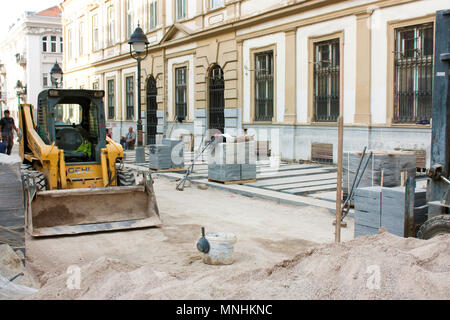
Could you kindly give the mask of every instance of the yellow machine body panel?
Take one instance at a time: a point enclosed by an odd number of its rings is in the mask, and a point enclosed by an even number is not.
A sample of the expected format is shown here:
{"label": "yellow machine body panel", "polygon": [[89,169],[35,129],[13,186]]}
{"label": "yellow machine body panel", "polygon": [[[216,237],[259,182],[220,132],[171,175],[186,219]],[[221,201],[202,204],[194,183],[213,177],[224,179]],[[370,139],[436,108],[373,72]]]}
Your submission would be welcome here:
{"label": "yellow machine body panel", "polygon": [[[25,188],[25,193],[28,204],[26,210],[26,222],[27,230],[34,236],[48,236],[147,227],[160,225],[159,213],[150,175],[144,175],[140,186],[119,186],[117,162],[123,158],[123,149],[121,145],[106,137],[102,140],[104,147],[94,149],[96,161],[66,161],[67,155],[64,150],[58,147],[55,141],[51,141],[49,132],[52,127],[46,131],[38,127],[33,116],[33,106],[29,104],[24,104],[19,107],[20,113],[19,125],[22,132],[22,137],[20,141],[19,152],[24,163],[32,164],[33,169],[43,174],[46,181],[46,190],[33,190],[29,180]],[[61,96],[68,95],[72,102],[70,94],[77,95],[84,94],[83,99],[93,92],[97,93],[100,91],[80,90],[52,90]],[[96,124],[90,119],[86,122],[90,126],[104,126],[104,121]],[[71,125],[66,125],[67,130],[74,130]],[[105,112],[100,109],[99,119],[104,119],[100,113]],[[46,138],[50,143],[45,143],[42,137]]]}

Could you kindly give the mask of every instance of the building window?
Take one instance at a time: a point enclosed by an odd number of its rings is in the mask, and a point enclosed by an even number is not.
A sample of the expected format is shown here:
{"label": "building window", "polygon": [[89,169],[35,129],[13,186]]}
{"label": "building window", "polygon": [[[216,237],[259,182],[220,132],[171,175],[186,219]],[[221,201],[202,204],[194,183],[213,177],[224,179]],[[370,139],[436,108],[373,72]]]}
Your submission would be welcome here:
{"label": "building window", "polygon": [[114,7],[112,6],[111,5],[108,9],[108,45],[112,45],[114,44],[115,32],[115,24]]}
{"label": "building window", "polygon": [[68,60],[71,60],[73,56],[73,42],[72,33],[72,29],[68,29],[67,33],[68,43],[68,55],[67,53]]}
{"label": "building window", "polygon": [[84,23],[82,22],[80,22],[79,27],[79,54],[81,57],[84,53]]}
{"label": "building window", "polygon": [[157,25],[157,1],[155,0],[149,0],[148,4],[149,8],[149,30],[155,29]]}
{"label": "building window", "polygon": [[215,9],[223,6],[223,0],[210,0],[210,9]]}
{"label": "building window", "polygon": [[51,41],[51,52],[53,53],[57,52],[57,44],[56,42],[57,38],[56,36],[52,36],[50,37]]}
{"label": "building window", "polygon": [[175,114],[177,118],[180,117],[184,119],[186,118],[187,112],[187,69],[186,67],[175,68],[175,99],[176,107]]}
{"label": "building window", "polygon": [[98,19],[98,15],[96,14],[92,16],[93,35],[93,50],[96,51],[99,49],[99,30]]}
{"label": "building window", "polygon": [[133,120],[134,118],[134,87],[133,78],[131,75],[130,77],[126,77],[126,108],[127,106],[126,119],[129,120]]}
{"label": "building window", "polygon": [[92,89],[95,90],[99,90],[99,83],[97,82],[93,82],[92,85]]}
{"label": "building window", "polygon": [[63,50],[63,38],[61,37],[59,38],[60,44],[60,51],[62,54]]}
{"label": "building window", "polygon": [[181,20],[186,18],[186,0],[176,0],[176,13],[177,20]]}
{"label": "building window", "polygon": [[431,118],[432,112],[433,67],[434,60],[433,53],[434,44],[433,33],[433,23],[430,23],[395,29],[395,59],[394,66],[395,70],[394,81],[394,122],[401,123],[423,123],[428,124]]}
{"label": "building window", "polygon": [[316,42],[314,45],[314,115],[314,121],[321,122],[336,122],[340,113],[340,40],[338,39],[326,40],[328,41]]}
{"label": "building window", "polygon": [[47,52],[47,36],[43,36],[45,37],[42,37],[42,50],[43,52]]}
{"label": "building window", "polygon": [[127,37],[128,39],[131,35],[134,29],[134,9],[132,4],[132,0],[128,0],[127,3]]}
{"label": "building window", "polygon": [[107,84],[108,94],[108,119],[114,119],[115,115],[115,95],[114,80],[108,80]]}
{"label": "building window", "polygon": [[262,52],[255,55],[255,121],[272,121],[273,115],[274,79],[273,51],[265,51],[267,52]]}
{"label": "building window", "polygon": [[48,87],[49,83],[48,85],[48,74],[44,73],[43,74],[43,87]]}

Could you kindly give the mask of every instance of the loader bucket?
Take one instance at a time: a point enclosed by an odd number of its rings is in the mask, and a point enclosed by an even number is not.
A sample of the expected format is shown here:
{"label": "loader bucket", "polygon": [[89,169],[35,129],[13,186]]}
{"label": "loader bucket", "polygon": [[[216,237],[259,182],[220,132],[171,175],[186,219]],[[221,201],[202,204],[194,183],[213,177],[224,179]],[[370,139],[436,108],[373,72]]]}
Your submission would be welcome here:
{"label": "loader bucket", "polygon": [[153,191],[148,184],[134,186],[119,186],[102,188],[57,190],[37,192],[33,200],[29,202],[26,221],[28,232],[35,237],[79,234],[115,230],[129,229],[160,226],[161,222],[158,209]]}

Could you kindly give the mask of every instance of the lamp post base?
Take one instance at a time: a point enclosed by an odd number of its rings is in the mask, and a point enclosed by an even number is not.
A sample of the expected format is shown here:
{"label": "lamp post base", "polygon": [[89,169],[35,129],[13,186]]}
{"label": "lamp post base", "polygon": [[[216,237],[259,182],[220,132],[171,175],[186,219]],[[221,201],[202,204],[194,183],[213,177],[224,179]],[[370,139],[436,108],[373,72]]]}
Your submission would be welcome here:
{"label": "lamp post base", "polygon": [[141,146],[137,146],[136,148],[135,146],[135,163],[145,163],[145,148]]}

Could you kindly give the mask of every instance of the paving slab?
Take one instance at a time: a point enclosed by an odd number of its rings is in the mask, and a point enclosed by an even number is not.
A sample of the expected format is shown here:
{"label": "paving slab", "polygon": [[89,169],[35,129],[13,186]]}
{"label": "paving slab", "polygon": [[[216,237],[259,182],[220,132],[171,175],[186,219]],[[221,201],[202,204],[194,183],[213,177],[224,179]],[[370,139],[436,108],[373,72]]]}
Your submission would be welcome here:
{"label": "paving slab", "polygon": [[205,179],[206,180],[196,180],[191,182],[194,184],[205,184],[216,188],[225,190],[230,192],[247,196],[258,197],[264,199],[276,201],[280,203],[286,203],[301,206],[311,205],[329,209],[331,213],[335,214],[335,204],[331,203],[331,202],[313,198],[285,193],[271,190],[256,188],[251,187],[246,185],[240,185],[236,184],[226,185],[219,183],[209,181]]}
{"label": "paving slab", "polygon": [[261,174],[257,175],[257,179],[261,180],[264,179],[269,179],[286,177],[290,177],[301,176],[320,173],[328,173],[331,171],[327,169],[318,168],[316,169],[300,169],[289,171],[278,171],[263,173],[259,173]]}
{"label": "paving slab", "polygon": [[263,187],[279,185],[290,183],[297,183],[305,181],[323,180],[332,179],[337,177],[337,173],[320,173],[316,174],[312,174],[300,176],[286,177],[281,178],[275,177],[271,179],[260,180],[248,185],[259,187]]}
{"label": "paving slab", "polygon": [[335,202],[336,200],[336,191],[328,191],[326,192],[320,192],[309,195],[310,196],[314,198],[330,201]]}
{"label": "paving slab", "polygon": [[[193,171],[188,178],[194,184],[205,184],[215,188],[226,190],[234,193],[302,206],[305,205],[313,205],[326,208],[334,212],[335,208],[336,168],[331,166],[324,166],[316,164],[289,164],[284,162],[278,167],[271,167],[269,161],[262,160],[257,161],[257,182],[240,185],[224,185],[219,182],[208,182],[208,163],[197,160]],[[172,172],[158,172],[157,175],[176,180],[183,178],[186,173]],[[126,166],[135,169],[148,170],[148,163],[135,165],[131,161],[126,163]],[[331,197],[313,197],[315,193],[326,191],[334,193]],[[185,167],[189,167],[189,154],[185,154]]]}
{"label": "paving slab", "polygon": [[282,191],[283,190],[296,188],[305,187],[315,186],[331,184],[336,184],[336,179],[326,179],[322,180],[311,180],[303,182],[294,183],[290,183],[275,185],[267,186],[263,186],[263,188],[274,190]]}
{"label": "paving slab", "polygon": [[[335,214],[335,204],[329,201],[303,196],[295,195],[267,189],[253,187],[248,184],[241,185],[237,184],[231,184],[227,185],[215,182],[211,182],[206,179],[193,180],[191,180],[191,184],[204,184],[219,189],[225,190],[230,192],[247,196],[256,197],[268,200],[276,201],[280,203],[286,203],[299,206],[312,205],[324,208],[329,209],[331,213]],[[158,173],[158,175],[171,179],[178,179],[180,174],[173,173]]]}
{"label": "paving slab", "polygon": [[336,189],[336,183],[334,183],[332,184],[323,185],[304,187],[300,188],[296,188],[284,190],[282,192],[288,193],[291,194],[299,194],[315,192],[319,190],[332,190]]}

